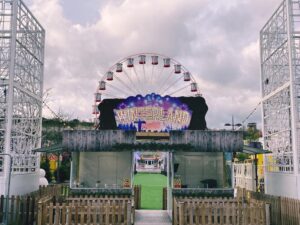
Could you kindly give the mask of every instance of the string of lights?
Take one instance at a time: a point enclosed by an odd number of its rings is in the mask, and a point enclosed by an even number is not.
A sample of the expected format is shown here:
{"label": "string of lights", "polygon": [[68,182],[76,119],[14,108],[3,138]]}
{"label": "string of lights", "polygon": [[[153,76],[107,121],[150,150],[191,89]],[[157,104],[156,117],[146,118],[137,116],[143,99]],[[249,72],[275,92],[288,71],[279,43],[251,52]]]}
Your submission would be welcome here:
{"label": "string of lights", "polygon": [[242,119],[242,124],[244,124],[256,111],[261,104],[263,102],[260,101],[250,113],[243,121]]}
{"label": "string of lights", "polygon": [[56,118],[62,121],[64,121],[64,119],[60,116],[53,110],[50,108],[50,105],[49,107],[45,101],[43,102],[43,106],[47,108]]}

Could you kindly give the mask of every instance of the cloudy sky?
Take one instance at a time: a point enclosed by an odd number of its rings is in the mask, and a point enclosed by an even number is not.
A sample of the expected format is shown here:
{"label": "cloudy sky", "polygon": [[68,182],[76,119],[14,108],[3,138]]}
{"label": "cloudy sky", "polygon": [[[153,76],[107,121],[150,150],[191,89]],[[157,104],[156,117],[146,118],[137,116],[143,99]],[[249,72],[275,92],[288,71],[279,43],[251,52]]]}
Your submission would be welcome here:
{"label": "cloudy sky", "polygon": [[[232,121],[230,116],[234,115],[236,122],[242,122],[258,103],[260,98],[259,31],[278,6],[281,0],[219,0],[215,1],[207,0],[84,0],[24,0],[46,30],[45,81],[45,90],[49,91],[48,103],[56,112],[60,111],[71,115],[75,118],[88,120],[91,116],[91,106],[93,102],[93,97],[99,78],[99,71],[103,72],[120,59],[132,54],[143,52],[156,52],[169,56],[178,60],[193,73],[197,80],[202,93],[210,109],[207,115],[208,128],[223,128],[224,123]],[[247,122],[260,122],[260,108]],[[45,115],[50,115],[46,108]]]}

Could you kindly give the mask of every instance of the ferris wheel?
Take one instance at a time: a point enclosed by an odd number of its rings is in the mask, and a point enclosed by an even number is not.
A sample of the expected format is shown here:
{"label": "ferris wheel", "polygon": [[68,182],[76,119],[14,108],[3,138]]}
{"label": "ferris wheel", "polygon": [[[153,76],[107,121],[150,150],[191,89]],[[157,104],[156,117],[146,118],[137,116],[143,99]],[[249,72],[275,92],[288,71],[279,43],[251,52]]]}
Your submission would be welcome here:
{"label": "ferris wheel", "polygon": [[143,95],[154,93],[165,97],[166,95],[174,97],[183,96],[201,96],[196,80],[190,72],[180,63],[174,59],[166,56],[154,53],[143,53],[129,56],[119,61],[109,68],[101,77],[95,95],[93,107],[93,112],[95,125],[97,125],[100,113],[98,107],[102,100],[108,98],[126,98],[130,96]]}

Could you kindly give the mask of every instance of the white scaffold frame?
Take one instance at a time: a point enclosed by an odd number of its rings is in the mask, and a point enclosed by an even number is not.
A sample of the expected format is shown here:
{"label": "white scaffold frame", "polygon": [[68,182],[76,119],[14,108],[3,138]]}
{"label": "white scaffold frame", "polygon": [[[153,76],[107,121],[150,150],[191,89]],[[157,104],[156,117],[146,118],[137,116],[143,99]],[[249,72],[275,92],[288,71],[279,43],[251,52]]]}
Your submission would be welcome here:
{"label": "white scaffold frame", "polygon": [[269,154],[265,157],[265,168],[266,172],[298,174],[300,170],[299,164],[300,160],[300,104],[300,0],[284,0],[260,32],[261,68],[262,111],[263,121],[263,126],[264,148],[273,152]]}
{"label": "white scaffold frame", "polygon": [[[32,152],[33,149],[40,148],[41,144],[43,80],[45,32],[43,28],[21,0],[0,0],[0,144],[0,153],[10,154],[13,159],[12,174],[26,174],[35,172],[39,166],[39,154]],[[6,176],[9,171],[7,161],[0,157],[0,178]]]}

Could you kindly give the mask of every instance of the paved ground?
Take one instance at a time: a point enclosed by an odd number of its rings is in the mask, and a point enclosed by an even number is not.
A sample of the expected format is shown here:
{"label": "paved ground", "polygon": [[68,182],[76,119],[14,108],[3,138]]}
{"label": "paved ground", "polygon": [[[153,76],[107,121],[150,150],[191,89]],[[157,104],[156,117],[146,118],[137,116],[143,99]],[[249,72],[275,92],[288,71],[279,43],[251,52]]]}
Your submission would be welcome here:
{"label": "paved ground", "polygon": [[135,221],[135,225],[170,225],[172,224],[168,216],[167,211],[163,210],[136,210],[135,213],[135,217],[136,217]]}

